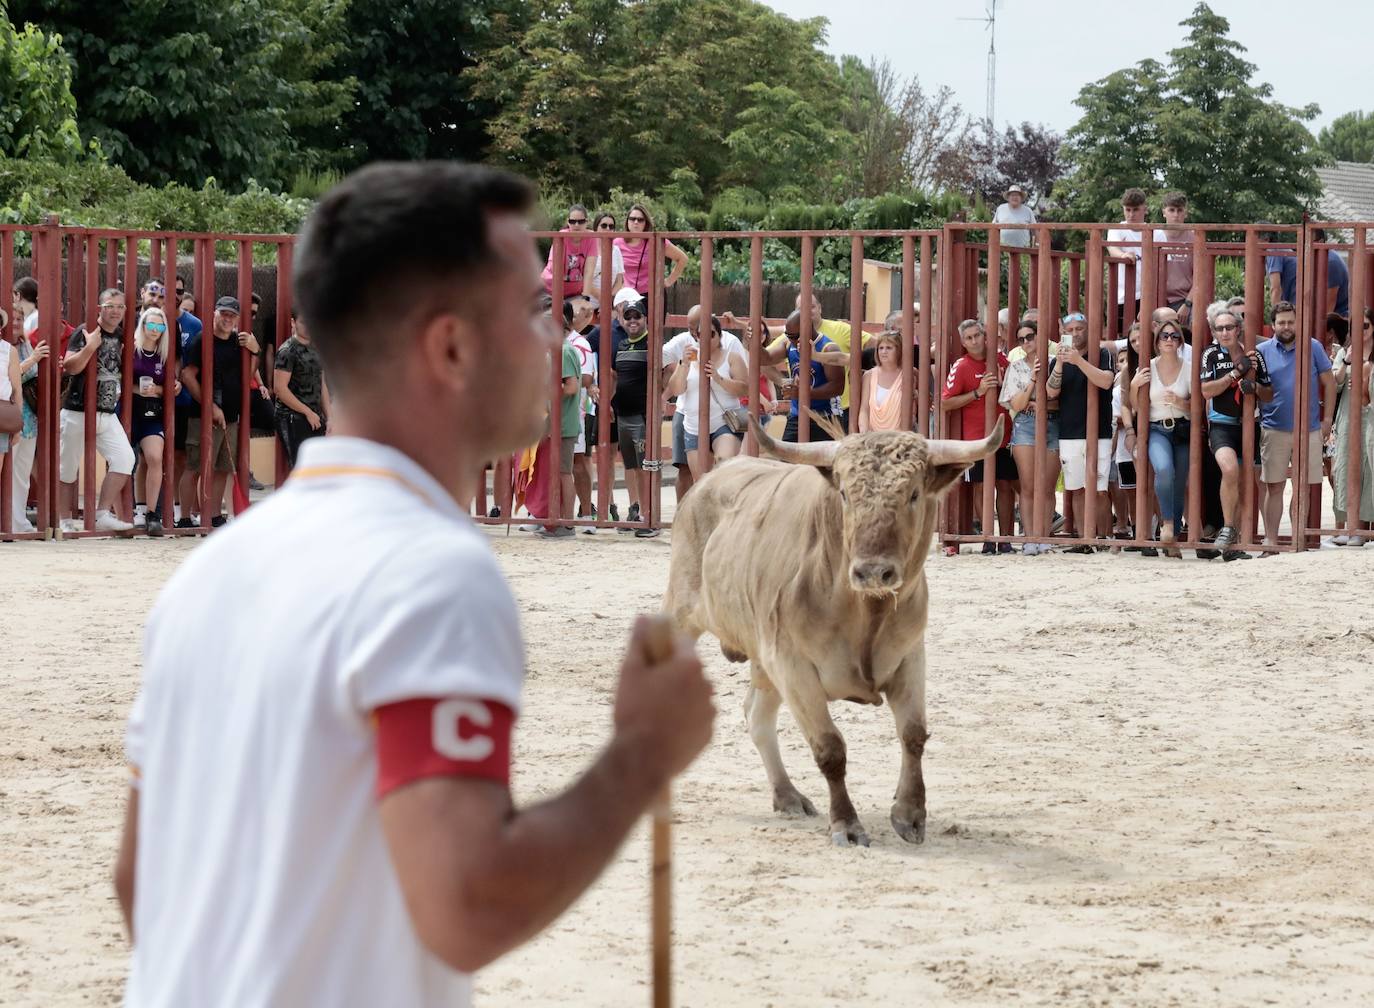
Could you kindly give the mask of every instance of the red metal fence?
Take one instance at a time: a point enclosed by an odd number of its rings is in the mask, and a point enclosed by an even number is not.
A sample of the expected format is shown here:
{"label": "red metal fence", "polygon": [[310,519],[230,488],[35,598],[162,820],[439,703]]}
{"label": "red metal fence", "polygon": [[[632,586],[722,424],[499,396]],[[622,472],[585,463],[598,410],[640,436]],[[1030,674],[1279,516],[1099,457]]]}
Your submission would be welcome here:
{"label": "red metal fence", "polygon": [[[1374,223],[1323,223],[1328,233],[1350,231],[1350,242],[1317,241],[1316,224],[1274,228],[1255,225],[1182,225],[1186,238],[1158,240],[1154,225],[1142,225],[1139,241],[1108,238],[1114,224],[1031,224],[1035,245],[1016,249],[1000,243],[1005,226],[952,222],[940,230],[827,232],[592,233],[604,263],[612,261],[612,239],[646,237],[650,277],[663,277],[668,241],[696,252],[701,264],[700,312],[709,319],[719,297],[711,269],[721,245],[747,246],[750,269],[747,349],[748,389],[759,389],[766,328],[783,320],[764,316],[764,240],[792,242],[801,260],[800,305],[811,302],[818,241],[848,240],[850,273],[847,321],[853,335],[846,373],[851,415],[864,408],[860,344],[881,325],[865,321],[864,248],[875,240],[901,241],[901,360],[903,415],[911,428],[935,437],[960,437],[959,414],[939,409],[945,375],[961,352],[957,325],[966,318],[985,321],[991,353],[1005,348],[997,319],[1004,304],[1014,322],[1029,307],[1042,313],[1035,351],[1042,362],[1065,311],[1086,314],[1090,360],[1134,318],[1134,301],[1118,315],[1115,291],[1140,285],[1140,318],[1162,304],[1169,255],[1191,259],[1193,320],[1187,532],[1178,545],[1203,548],[1204,405],[1198,367],[1212,336],[1201,316],[1215,293],[1218,261],[1229,260],[1244,268],[1245,347],[1252,350],[1265,332],[1265,254],[1290,254],[1298,259],[1298,334],[1324,338],[1328,250],[1338,250],[1350,260],[1350,358],[1364,361],[1370,346],[1359,321],[1374,292],[1365,233]],[[129,429],[135,300],[146,278],[186,276],[206,332],[200,371],[213,380],[211,342],[218,261],[236,264],[235,292],[247,318],[255,264],[276,266],[273,295],[276,321],[270,334],[259,333],[270,386],[271,353],[289,334],[291,236],[181,234],[60,227],[55,221],[38,227],[0,226],[0,283],[9,289],[25,257],[40,289],[38,334],[55,352],[38,367],[39,431],[32,485],[38,532],[14,533],[10,452],[0,476],[0,539],[41,538],[59,529],[63,498],[58,479],[63,320],[95,329],[100,289],[119,288],[126,294],[122,422]],[[1055,498],[1041,470],[1049,461],[1045,410],[1038,411],[1032,499],[1021,500],[1022,534],[994,534],[995,467],[985,465],[982,486],[960,485],[944,507],[940,534],[946,546],[977,541],[1147,547],[1154,509],[1148,453],[1148,388],[1138,392],[1132,540],[1112,539],[1097,485],[1096,417],[1110,405],[1110,390],[1089,386],[1085,502],[1073,536],[1051,536]],[[535,463],[550,468],[546,509],[536,520],[547,527],[665,528],[661,463],[668,454],[660,420],[672,412],[664,397],[666,328],[686,324],[683,316],[665,316],[662,283],[647,285],[649,334],[644,496],[640,522],[609,521],[617,470],[608,398],[598,408],[594,444],[586,446],[596,471],[596,518],[565,518],[558,468],[560,450],[561,360],[552,361],[548,437]],[[1308,439],[1295,437],[1293,525],[1315,536],[1342,530],[1321,527],[1321,488],[1301,491]],[[86,395],[82,505],[85,535],[96,535],[95,395]],[[518,521],[509,500],[517,458],[495,461],[493,487],[500,518],[488,518],[486,479],[476,494],[475,518],[487,523]],[[611,331],[614,295],[612,270],[603,269],[596,295],[600,302],[599,374],[614,371]],[[1357,529],[1363,453],[1360,423],[1349,424],[1347,525]],[[1244,547],[1256,543],[1259,486],[1246,465],[1239,526]],[[246,497],[249,453],[248,395],[244,388],[234,476]],[[219,504],[210,500],[212,457],[201,453],[199,524],[192,534],[203,534]],[[176,455],[168,421],[162,481],[169,534]],[[810,374],[814,321],[801,312],[798,375]],[[1243,404],[1243,456],[1251,459],[1257,437],[1254,395]],[[554,268],[550,285],[556,321],[564,296],[583,288]],[[698,400],[697,429],[709,431],[711,382],[706,376]],[[565,263],[568,232],[537,234],[552,247],[551,263]],[[697,467],[703,473],[713,465],[709,436],[698,439]],[[700,356],[710,360],[716,348],[711,325],[699,329]],[[1308,388],[1299,382],[1296,416],[1301,430],[1307,423]],[[1305,374],[1314,353],[1308,340],[1298,339],[1298,373]],[[1140,359],[1150,360],[1155,334],[1147,323],[1140,333]],[[1349,388],[1353,418],[1368,397],[1363,381]],[[1303,549],[1315,540],[1300,535],[1284,537],[1280,548]],[[811,440],[811,421],[804,410],[797,419],[798,439]],[[202,444],[211,444],[208,410],[200,417]],[[981,499],[982,531],[972,529],[975,495]],[[164,416],[174,416],[171,382],[164,390]],[[283,449],[276,445],[276,478],[285,473]],[[168,308],[173,347],[178,346],[175,311]],[[1036,395],[1044,403],[1047,377],[1042,368]],[[749,395],[749,411],[759,416],[759,395]],[[95,360],[87,365],[87,383],[94,389]],[[985,415],[991,421],[997,406],[989,395]],[[743,450],[758,451],[750,435]]]}

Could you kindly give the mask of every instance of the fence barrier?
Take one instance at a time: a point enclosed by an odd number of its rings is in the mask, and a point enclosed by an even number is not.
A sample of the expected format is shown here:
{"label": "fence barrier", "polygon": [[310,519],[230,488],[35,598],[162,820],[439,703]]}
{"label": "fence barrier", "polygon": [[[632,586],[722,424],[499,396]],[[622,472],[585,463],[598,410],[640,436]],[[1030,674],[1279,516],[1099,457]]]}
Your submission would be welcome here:
{"label": "fence barrier", "polygon": [[[491,525],[527,521],[550,528],[652,530],[671,526],[663,497],[665,465],[676,468],[677,494],[714,464],[711,406],[740,401],[702,374],[692,424],[700,432],[692,461],[682,464],[684,432],[665,435],[665,424],[686,428],[665,393],[684,338],[669,342],[669,328],[686,327],[685,314],[668,314],[664,277],[668,242],[697,253],[700,317],[712,318],[719,303],[746,312],[733,331],[743,342],[748,411],[759,420],[769,377],[790,381],[844,359],[840,419],[853,425],[866,404],[861,351],[899,304],[901,426],[934,437],[962,437],[964,411],[941,409],[946,376],[961,353],[960,321],[978,319],[987,333],[985,356],[1011,360],[1028,350],[1012,344],[1020,316],[1033,309],[1044,319],[1029,350],[1036,361],[1050,362],[1066,312],[1085,315],[1087,360],[1123,341],[1134,318],[1149,322],[1156,307],[1185,308],[1189,315],[1186,495],[1177,547],[1205,550],[1220,518],[1217,469],[1209,446],[1200,361],[1214,339],[1203,313],[1217,293],[1219,263],[1243,275],[1243,348],[1252,352],[1266,335],[1267,258],[1295,259],[1298,336],[1293,367],[1303,375],[1331,348],[1326,325],[1330,255],[1349,263],[1349,361],[1367,361],[1374,349],[1360,322],[1374,295],[1366,222],[1308,222],[1292,226],[1185,224],[1170,231],[1095,223],[1016,225],[952,222],[937,230],[535,234],[550,244],[549,290],[556,325],[564,296],[585,292],[589,244],[601,263],[612,262],[614,239],[644,239],[639,289],[647,302],[642,451],[642,469],[625,473],[627,497],[641,504],[637,521],[615,518],[617,462],[611,403],[616,369],[615,276],[603,268],[592,292],[600,303],[594,368],[595,417],[570,490],[585,496],[595,471],[594,516],[577,515],[561,470],[562,360],[551,361],[548,435],[523,455],[492,462],[490,488],[497,511],[488,512],[488,476],[474,490],[474,519]],[[97,356],[86,362],[79,483],[61,482],[63,423],[72,437],[76,419],[63,409],[65,322],[94,331],[100,323],[100,291],[113,288],[125,295],[118,417],[127,438],[131,430],[136,296],[149,278],[187,277],[203,330],[198,376],[214,387],[214,300],[225,292],[238,297],[246,330],[253,293],[273,308],[259,327],[261,383],[271,390],[273,354],[290,333],[292,236],[196,234],[65,227],[53,219],[39,226],[0,225],[0,281],[8,290],[26,270],[39,282],[38,331],[53,353],[36,368],[37,422],[30,485],[14,496],[19,437],[0,459],[0,540],[98,536]],[[1065,492],[1067,534],[1055,535],[1057,453],[1050,450],[1049,366],[1034,377],[1033,473],[1016,488],[1022,527],[997,527],[997,465],[984,465],[980,484],[959,483],[942,508],[939,535],[944,547],[975,543],[1155,548],[1148,385],[1124,393],[1135,420],[1134,495],[1101,486],[1101,439],[1112,437],[1112,387],[1086,382],[1082,494]],[[1362,478],[1369,457],[1358,418],[1342,427],[1345,473],[1344,528],[1324,525],[1320,483],[1304,491],[1313,398],[1330,417],[1332,394],[1300,380],[1295,395],[1290,528],[1307,533],[1277,537],[1269,551],[1310,549],[1320,536],[1358,532]],[[848,292],[827,290],[825,304],[843,306],[836,319],[801,311],[794,354],[782,354],[779,292],[764,281],[764,239],[790,243],[801,260],[798,306],[813,302],[818,244],[824,242],[829,262],[848,242]],[[1240,402],[1241,465],[1233,516],[1240,549],[1261,547],[1260,515],[1266,491],[1251,463],[1261,442],[1255,393]],[[171,519],[183,454],[166,436],[160,478],[167,534],[205,534],[220,505],[214,494],[213,452],[200,452],[197,526],[177,529]],[[233,454],[238,496],[247,498],[255,394],[245,381]],[[864,249],[876,241],[901,244],[900,262],[888,264],[891,291],[872,287]],[[720,250],[749,254],[748,285],[716,285],[712,267]],[[724,338],[707,324],[692,333],[700,360],[714,360]],[[1344,416],[1359,418],[1371,392],[1366,381],[1351,380]],[[1144,323],[1129,361],[1151,361],[1156,342],[1154,326]],[[788,427],[801,442],[825,436],[800,409]],[[813,339],[834,332],[840,350],[817,362]],[[274,484],[286,476],[285,452],[273,431]],[[162,390],[163,417],[176,416],[176,392],[170,380]],[[202,445],[212,444],[211,415],[205,410],[196,422]],[[35,506],[35,532],[15,531],[30,499]],[[1003,244],[1008,229],[1032,233],[1029,247]],[[167,307],[171,346],[181,348],[177,311]],[[127,520],[134,502],[132,480],[115,507]],[[982,422],[991,424],[1000,409],[993,395],[984,396]],[[63,532],[62,519],[80,512],[83,527]],[[759,447],[746,431],[740,449],[754,455]],[[244,348],[238,365],[248,374],[253,356]],[[516,500],[537,517],[515,518]]]}

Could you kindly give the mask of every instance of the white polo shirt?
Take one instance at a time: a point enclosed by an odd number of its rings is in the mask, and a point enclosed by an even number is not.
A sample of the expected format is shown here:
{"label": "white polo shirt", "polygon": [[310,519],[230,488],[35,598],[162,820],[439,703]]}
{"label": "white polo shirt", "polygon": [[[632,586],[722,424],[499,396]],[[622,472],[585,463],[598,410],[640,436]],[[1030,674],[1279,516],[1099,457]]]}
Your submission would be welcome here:
{"label": "white polo shirt", "polygon": [[377,763],[370,712],[390,702],[423,697],[462,696],[499,701],[518,714],[524,649],[513,598],[484,539],[433,477],[400,452],[366,440],[329,437],[304,443],[296,471],[283,489],[205,541],[165,586],[147,622],[143,679],[128,725],[127,752],[140,786],[133,953],[125,1004],[133,1006],[452,1006],[470,1004],[471,981],[432,956],[415,936],[381,830],[375,794]]}

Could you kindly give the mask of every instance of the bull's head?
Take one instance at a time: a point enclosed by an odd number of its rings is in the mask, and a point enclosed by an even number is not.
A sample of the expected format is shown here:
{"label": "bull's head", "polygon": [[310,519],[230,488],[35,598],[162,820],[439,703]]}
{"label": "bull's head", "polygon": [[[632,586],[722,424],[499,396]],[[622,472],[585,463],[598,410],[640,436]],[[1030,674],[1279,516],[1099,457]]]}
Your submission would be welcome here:
{"label": "bull's head", "polygon": [[855,591],[876,596],[895,595],[922,564],[933,537],[939,499],[962,474],[979,459],[992,454],[1002,442],[1004,421],[1000,417],[993,431],[982,441],[931,440],[912,432],[885,431],[849,436],[837,441],[798,444],[777,442],[755,423],[754,432],[763,451],[783,461],[817,467],[828,476],[839,497],[843,519],[843,544],[850,584]]}

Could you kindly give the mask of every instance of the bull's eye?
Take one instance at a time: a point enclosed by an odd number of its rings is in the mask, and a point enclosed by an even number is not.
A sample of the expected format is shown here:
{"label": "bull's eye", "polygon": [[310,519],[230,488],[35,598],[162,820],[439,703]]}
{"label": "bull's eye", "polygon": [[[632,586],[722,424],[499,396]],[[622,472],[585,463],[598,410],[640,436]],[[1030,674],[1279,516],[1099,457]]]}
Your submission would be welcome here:
{"label": "bull's eye", "polygon": [[910,499],[910,504],[917,504],[919,497],[919,490],[913,490]]}
{"label": "bull's eye", "polygon": [[843,504],[847,506],[848,502],[847,494],[845,490],[841,489],[839,493]]}

